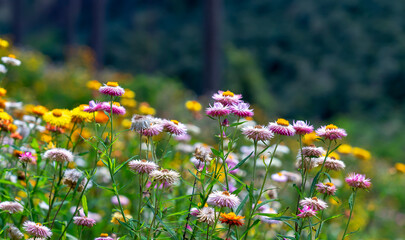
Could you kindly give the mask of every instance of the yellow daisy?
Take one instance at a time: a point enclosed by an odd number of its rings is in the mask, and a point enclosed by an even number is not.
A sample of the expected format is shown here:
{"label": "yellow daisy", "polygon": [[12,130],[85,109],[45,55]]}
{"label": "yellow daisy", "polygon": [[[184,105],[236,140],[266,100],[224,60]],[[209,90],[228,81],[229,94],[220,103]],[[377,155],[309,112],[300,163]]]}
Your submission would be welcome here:
{"label": "yellow daisy", "polygon": [[72,121],[73,122],[80,123],[84,121],[87,122],[91,122],[93,119],[94,115],[95,114],[82,111],[89,105],[85,105],[83,104],[75,108],[71,111]]}
{"label": "yellow daisy", "polygon": [[4,120],[8,121],[13,122],[13,118],[6,112],[5,113],[3,109],[0,109],[0,120]]}
{"label": "yellow daisy", "polygon": [[49,124],[58,127],[64,127],[68,125],[71,121],[72,116],[71,115],[70,111],[66,109],[55,109],[51,111],[44,114],[43,116],[43,120]]}
{"label": "yellow daisy", "polygon": [[38,116],[42,116],[49,111],[46,107],[40,105],[36,105],[38,106],[33,107],[30,111],[34,114]]}

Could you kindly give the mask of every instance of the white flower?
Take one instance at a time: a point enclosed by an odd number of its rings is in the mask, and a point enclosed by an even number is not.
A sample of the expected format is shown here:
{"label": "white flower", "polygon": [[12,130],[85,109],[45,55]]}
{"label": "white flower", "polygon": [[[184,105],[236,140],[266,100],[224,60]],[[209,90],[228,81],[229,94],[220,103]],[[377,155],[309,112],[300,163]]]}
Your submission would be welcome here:
{"label": "white flower", "polygon": [[9,57],[11,56],[7,57],[3,57],[0,59],[4,62],[2,63],[8,64],[14,66],[19,66],[21,65],[21,61],[13,57]]}

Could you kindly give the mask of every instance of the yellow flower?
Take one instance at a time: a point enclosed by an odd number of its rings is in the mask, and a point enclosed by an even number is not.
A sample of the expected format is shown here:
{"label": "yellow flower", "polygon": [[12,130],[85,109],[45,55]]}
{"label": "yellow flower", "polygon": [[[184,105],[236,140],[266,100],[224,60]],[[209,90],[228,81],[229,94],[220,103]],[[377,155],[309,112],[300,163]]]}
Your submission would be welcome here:
{"label": "yellow flower", "polygon": [[67,166],[69,169],[73,169],[76,168],[76,164],[73,160],[72,162],[69,162]]}
{"label": "yellow flower", "polygon": [[356,147],[354,147],[352,153],[353,151],[353,155],[357,158],[363,160],[369,160],[371,157],[371,153],[368,151],[364,149]]}
{"label": "yellow flower", "polygon": [[156,111],[154,108],[150,107],[150,105],[148,103],[144,102],[140,104],[139,109],[140,114],[147,115],[155,115]]}
{"label": "yellow flower", "polygon": [[49,111],[46,107],[39,105],[34,107],[30,110],[33,114],[34,114],[38,116],[42,116]]}
{"label": "yellow flower", "polygon": [[0,120],[4,120],[8,121],[13,122],[13,118],[6,112],[5,113],[3,109],[0,109]]}
{"label": "yellow flower", "polygon": [[83,104],[75,108],[71,111],[72,121],[73,122],[80,123],[84,121],[86,122],[90,122],[92,121],[94,116],[93,113],[90,113],[83,111],[88,105],[85,105]]}
{"label": "yellow flower", "polygon": [[0,47],[3,48],[8,48],[9,46],[9,42],[7,40],[1,39],[0,40]]}
{"label": "yellow flower", "polygon": [[[339,154],[335,152],[330,152],[332,153],[329,153],[328,157],[330,158],[341,159]],[[324,157],[326,154],[323,154]]]}
{"label": "yellow flower", "polygon": [[395,169],[399,172],[401,173],[405,173],[405,164],[401,163],[396,163],[395,165]]}
{"label": "yellow flower", "polygon": [[128,98],[131,99],[135,98],[135,92],[129,89],[125,89],[125,93],[120,97],[124,98]]}
{"label": "yellow flower", "polygon": [[88,81],[86,84],[87,88],[91,89],[92,90],[97,90],[101,87],[101,83],[96,80],[90,80],[92,81]]}
{"label": "yellow flower", "polygon": [[303,142],[305,145],[309,145],[313,144],[314,141],[317,141],[317,138],[320,138],[315,134],[317,133],[314,132],[304,135]]}
{"label": "yellow flower", "polygon": [[121,104],[126,107],[131,108],[137,107],[136,106],[137,104],[136,100],[127,98],[123,98],[122,100],[121,98]]}
{"label": "yellow flower", "polygon": [[121,123],[121,124],[124,128],[129,129],[131,126],[132,122],[128,119],[124,119]]}
{"label": "yellow flower", "polygon": [[55,109],[51,111],[44,114],[43,116],[43,120],[49,124],[58,127],[64,127],[68,125],[71,121],[72,116],[71,115],[70,111],[66,109]]}
{"label": "yellow flower", "polygon": [[52,136],[50,134],[46,133],[41,133],[40,140],[41,138],[41,141],[48,143],[52,141]]}
{"label": "yellow flower", "polygon": [[103,112],[105,111],[99,111],[96,113],[95,120],[98,123],[106,123],[109,119],[109,117]]}
{"label": "yellow flower", "polygon": [[[124,222],[125,222],[124,218],[121,213],[122,212],[115,212],[112,216],[112,218],[111,223],[118,224],[120,224],[119,221]],[[130,215],[128,210],[124,210],[125,217],[127,221],[133,218],[132,217],[131,215]]]}
{"label": "yellow flower", "polygon": [[246,217],[237,215],[233,212],[231,212],[227,214],[225,213],[221,213],[220,216],[219,220],[223,223],[227,224],[231,226],[241,226],[244,224],[244,220],[242,220]]}
{"label": "yellow flower", "polygon": [[344,154],[348,154],[352,153],[352,149],[353,150],[351,146],[347,144],[342,144],[337,150],[339,153]]}
{"label": "yellow flower", "polygon": [[7,91],[6,89],[2,88],[0,88],[0,97],[4,97],[6,95]]}
{"label": "yellow flower", "polygon": [[190,101],[187,101],[185,105],[188,110],[193,112],[197,112],[201,111],[202,107],[202,106],[198,101],[192,100],[188,100]]}

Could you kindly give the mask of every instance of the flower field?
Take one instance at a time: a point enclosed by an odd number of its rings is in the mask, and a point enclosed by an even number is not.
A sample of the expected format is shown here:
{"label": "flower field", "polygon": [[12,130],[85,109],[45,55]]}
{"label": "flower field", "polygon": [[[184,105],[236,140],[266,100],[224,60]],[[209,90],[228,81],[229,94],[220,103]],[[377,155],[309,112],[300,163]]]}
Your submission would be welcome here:
{"label": "flower field", "polygon": [[165,83],[167,95],[163,95],[148,83],[147,77],[136,79],[138,88],[133,88],[128,76],[109,73],[97,80],[91,80],[89,71],[66,71],[46,66],[48,77],[53,76],[58,86],[52,87],[23,82],[29,79],[35,79],[42,62],[25,52],[4,47],[1,51],[0,81],[0,144],[0,239],[96,239],[101,240],[124,239],[396,239],[403,239],[405,221],[403,185],[405,165],[398,160],[397,164],[384,163],[383,156],[374,156],[373,149],[364,149],[362,141],[352,141],[350,127],[346,129],[338,123],[319,122],[308,119],[285,119],[278,116],[266,117],[245,101],[242,95],[225,89],[205,98],[198,99],[174,84]]}

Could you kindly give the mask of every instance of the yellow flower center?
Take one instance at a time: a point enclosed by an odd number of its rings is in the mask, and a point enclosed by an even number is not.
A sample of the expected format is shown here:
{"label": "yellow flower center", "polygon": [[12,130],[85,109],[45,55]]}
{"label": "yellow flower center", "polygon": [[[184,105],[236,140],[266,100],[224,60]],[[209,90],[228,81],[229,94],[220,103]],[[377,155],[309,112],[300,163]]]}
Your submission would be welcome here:
{"label": "yellow flower center", "polygon": [[120,107],[121,106],[120,103],[116,102],[113,102],[113,105]]}
{"label": "yellow flower center", "polygon": [[318,198],[317,197],[313,197],[312,200],[318,201]]}
{"label": "yellow flower center", "polygon": [[289,126],[289,121],[286,120],[282,118],[278,118],[277,123],[279,125],[285,126]]}
{"label": "yellow flower center", "polygon": [[222,96],[228,96],[233,97],[234,95],[234,93],[228,90],[224,92],[223,91]]}
{"label": "yellow flower center", "polygon": [[176,120],[172,120],[170,121],[177,125],[180,123]]}
{"label": "yellow flower center", "polygon": [[37,226],[42,226],[42,224],[40,223],[36,223]]}
{"label": "yellow flower center", "polygon": [[337,126],[333,124],[330,124],[326,126],[326,129],[329,130],[334,129],[338,129],[338,127]]}
{"label": "yellow flower center", "polygon": [[8,57],[16,59],[16,56],[13,54],[9,54]]}
{"label": "yellow flower center", "polygon": [[230,196],[230,193],[228,191],[224,191],[223,194],[227,196]]}
{"label": "yellow flower center", "polygon": [[284,175],[280,172],[276,173],[280,176]]}
{"label": "yellow flower center", "polygon": [[145,163],[146,162],[148,162],[144,159],[140,160]]}
{"label": "yellow flower center", "polygon": [[4,112],[4,109],[0,109],[0,112]]}
{"label": "yellow flower center", "polygon": [[257,129],[261,129],[264,128],[260,125],[256,125],[255,128]]}
{"label": "yellow flower center", "polygon": [[57,109],[52,111],[53,116],[57,117],[61,117],[62,115],[62,111]]}
{"label": "yellow flower center", "polygon": [[105,85],[112,87],[118,87],[119,86],[117,82],[107,82],[107,84]]}
{"label": "yellow flower center", "polygon": [[326,185],[330,187],[334,186],[334,184],[330,182],[329,182],[324,185]]}
{"label": "yellow flower center", "polygon": [[102,233],[101,232],[100,237],[108,237],[108,234],[104,233]]}

